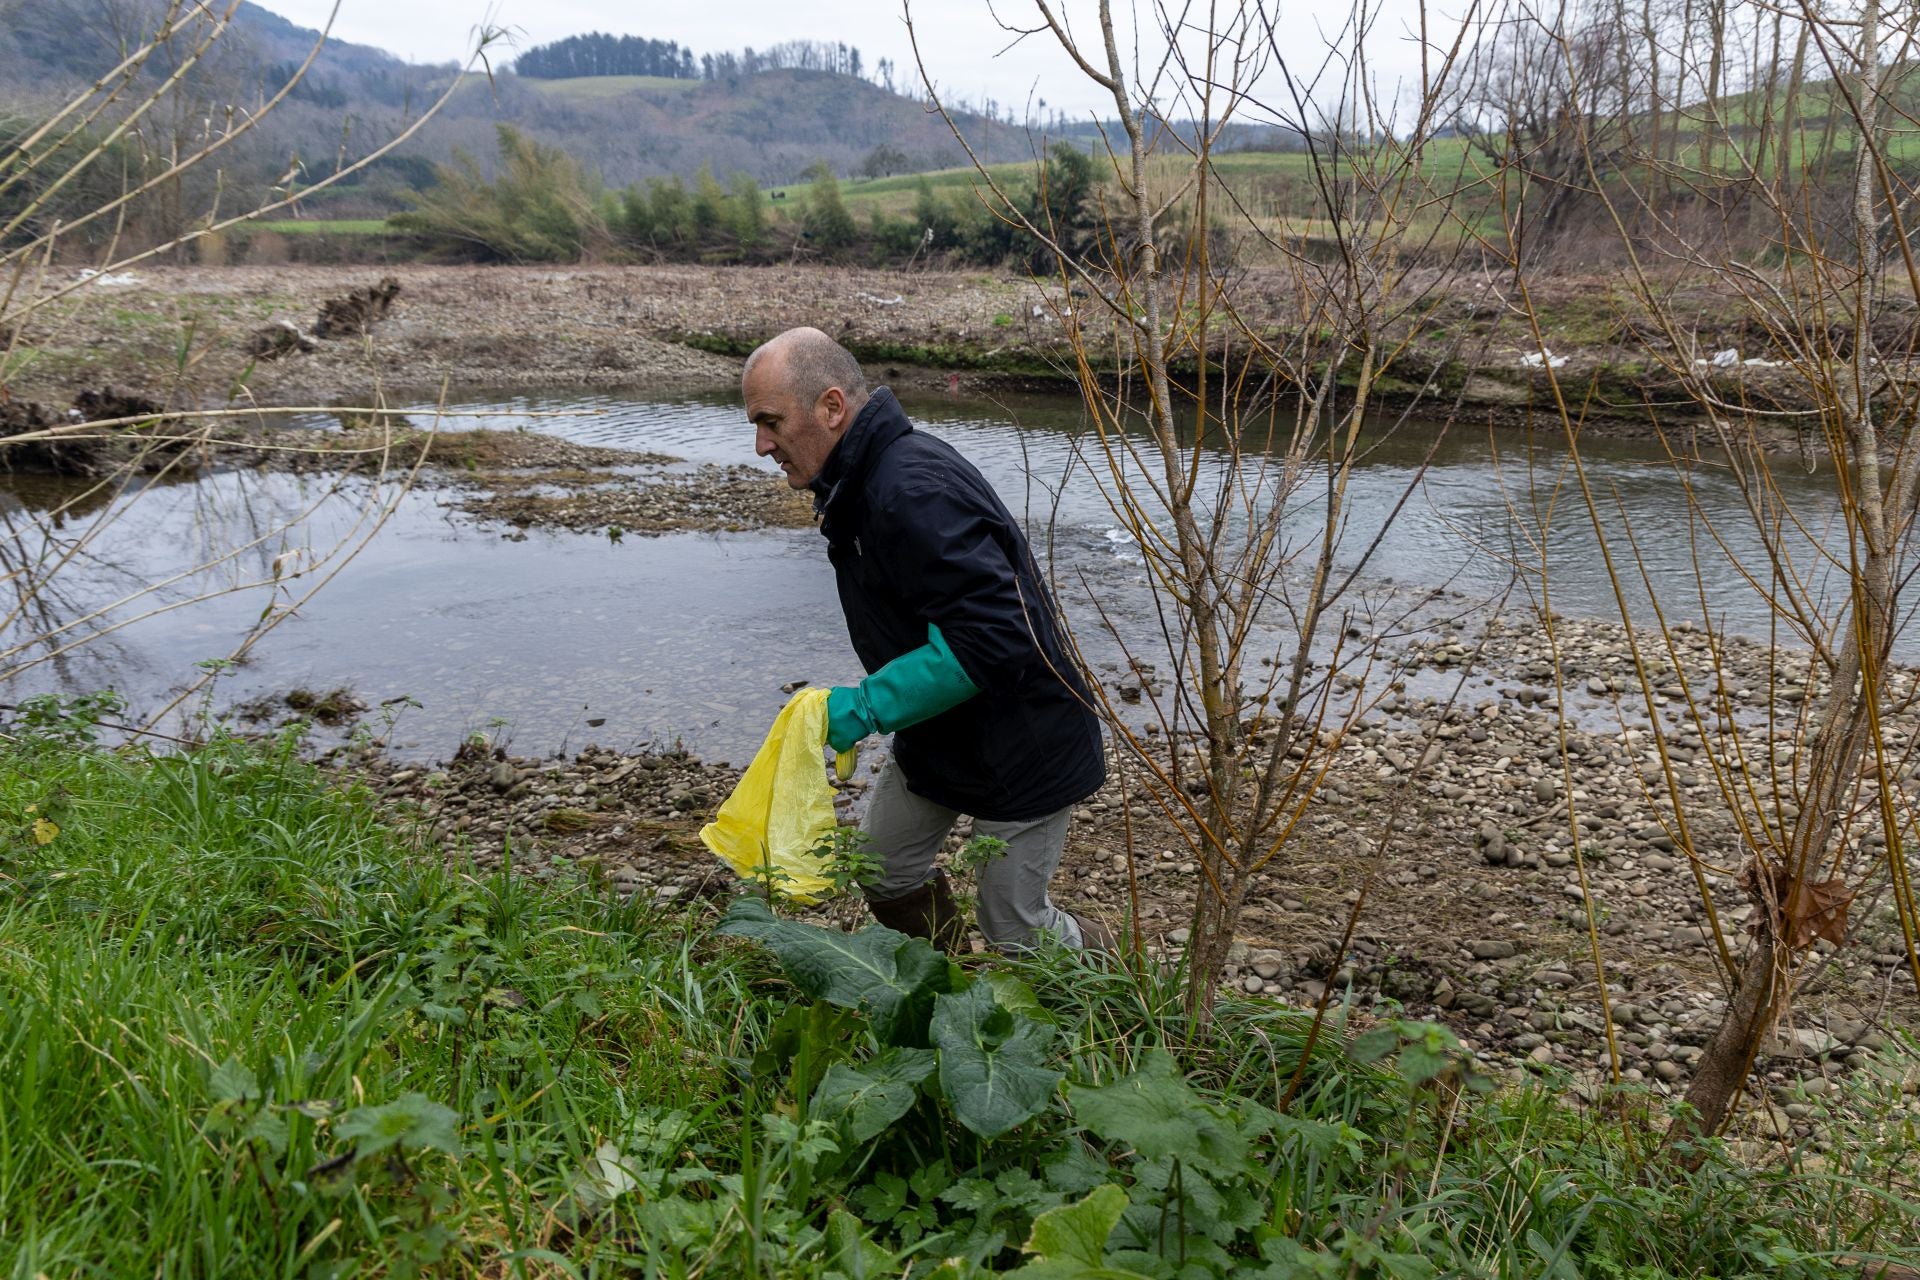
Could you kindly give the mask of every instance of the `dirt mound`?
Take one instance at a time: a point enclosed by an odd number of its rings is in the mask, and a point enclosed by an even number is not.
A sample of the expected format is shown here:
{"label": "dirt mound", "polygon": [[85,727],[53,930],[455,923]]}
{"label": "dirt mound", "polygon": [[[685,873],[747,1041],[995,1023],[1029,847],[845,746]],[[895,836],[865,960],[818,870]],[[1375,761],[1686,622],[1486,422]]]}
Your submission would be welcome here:
{"label": "dirt mound", "polygon": [[387,315],[401,289],[399,281],[393,276],[386,276],[378,284],[354,289],[344,296],[324,301],[313,331],[314,336],[322,340],[363,335]]}
{"label": "dirt mound", "polygon": [[99,442],[93,440],[57,439],[15,443],[11,438],[65,423],[68,419],[56,411],[35,402],[0,401],[0,470],[86,476],[98,474],[101,466]]}
{"label": "dirt mound", "polygon": [[[113,462],[131,457],[128,447],[109,437],[122,434],[137,442],[140,429],[158,425],[166,420],[159,405],[143,396],[106,387],[84,390],[74,397],[70,411],[63,412],[33,401],[0,401],[0,470],[86,477],[102,474]],[[55,427],[100,422],[121,422],[121,426],[58,438],[16,442],[11,438]]]}
{"label": "dirt mound", "polygon": [[98,390],[83,390],[73,400],[73,409],[85,421],[96,422],[145,417],[159,418],[163,411],[157,403],[137,394],[117,391],[110,387],[104,387]]}

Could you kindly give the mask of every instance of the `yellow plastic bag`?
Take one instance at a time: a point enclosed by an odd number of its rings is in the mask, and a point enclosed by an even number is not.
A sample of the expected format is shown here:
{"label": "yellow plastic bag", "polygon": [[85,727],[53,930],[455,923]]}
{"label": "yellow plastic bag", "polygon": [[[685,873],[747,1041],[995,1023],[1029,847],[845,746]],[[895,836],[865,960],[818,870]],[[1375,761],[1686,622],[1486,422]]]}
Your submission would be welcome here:
{"label": "yellow plastic bag", "polygon": [[[814,687],[797,693],[777,715],[766,739],[727,800],[700,833],[701,842],[743,877],[766,878],[771,867],[775,887],[784,895],[806,904],[816,900],[831,887],[815,847],[837,828],[832,789],[826,780],[822,754],[828,731],[828,690]],[[842,780],[850,774],[853,752],[845,752],[835,762]]]}

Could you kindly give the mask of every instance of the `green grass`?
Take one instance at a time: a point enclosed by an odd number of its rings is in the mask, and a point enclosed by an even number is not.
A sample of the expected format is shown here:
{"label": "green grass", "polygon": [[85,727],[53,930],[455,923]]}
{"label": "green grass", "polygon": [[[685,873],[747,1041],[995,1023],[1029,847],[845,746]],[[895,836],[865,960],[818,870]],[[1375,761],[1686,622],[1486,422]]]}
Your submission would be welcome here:
{"label": "green grass", "polygon": [[609,75],[550,79],[522,77],[521,82],[531,86],[546,96],[570,100],[598,101],[638,92],[671,95],[687,93],[699,86],[702,81],[679,78],[631,75],[626,76]]}
{"label": "green grass", "polygon": [[[1353,1043],[1329,1027],[1285,1116],[1274,1111],[1305,1051],[1305,1016],[1269,1003],[1226,1001],[1203,1036],[1182,1018],[1178,973],[1090,966],[1057,954],[999,970],[947,968],[917,944],[776,923],[757,926],[786,960],[861,946],[931,1001],[941,1069],[916,1085],[880,1083],[908,1059],[931,1064],[925,1013],[881,1022],[871,969],[783,973],[759,946],[715,935],[712,908],[665,916],[616,904],[583,876],[473,875],[394,831],[367,800],[299,762],[292,737],[261,747],[222,739],[183,757],[112,753],[85,746],[86,720],[39,714],[42,735],[0,739],[0,1274],[23,1276],[912,1276],[964,1280],[1040,1258],[1030,1276],[1354,1276],[1842,1276],[1836,1254],[1891,1254],[1912,1238],[1912,1118],[1885,1096],[1859,1094],[1857,1121],[1836,1107],[1825,1173],[1751,1172],[1712,1147],[1696,1175],[1658,1166],[1638,1126],[1568,1109],[1548,1081],[1487,1096],[1443,1029],[1395,1022]],[[1032,1087],[1022,1121],[987,1140],[958,1064],[982,1059]],[[964,1005],[979,1017],[958,1043],[950,1015]]]}
{"label": "green grass", "polygon": [[385,219],[268,219],[246,224],[251,228],[298,236],[335,235],[363,236],[392,234],[392,229]]}

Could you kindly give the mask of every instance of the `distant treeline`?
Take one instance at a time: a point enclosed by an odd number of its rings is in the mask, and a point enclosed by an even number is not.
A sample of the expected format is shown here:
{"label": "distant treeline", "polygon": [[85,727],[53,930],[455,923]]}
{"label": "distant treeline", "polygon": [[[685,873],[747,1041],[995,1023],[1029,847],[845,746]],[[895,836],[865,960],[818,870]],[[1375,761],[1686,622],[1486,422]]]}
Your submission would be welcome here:
{"label": "distant treeline", "polygon": [[699,78],[700,72],[693,51],[674,42],[595,32],[566,38],[526,50],[514,61],[514,69],[522,76],[545,79],[557,79],[596,76],[633,75],[689,79]]}
{"label": "distant treeline", "polygon": [[[475,261],[521,262],[596,259],[745,263],[806,259],[884,265],[936,260],[984,265],[1020,263],[1045,271],[1049,266],[1015,225],[990,213],[970,191],[943,195],[922,179],[912,213],[902,216],[876,210],[863,220],[847,209],[831,169],[822,162],[807,174],[808,191],[774,211],[760,186],[744,172],[723,183],[704,167],[690,186],[677,177],[655,179],[620,190],[605,189],[571,156],[502,124],[498,129],[499,158],[491,180],[471,156],[437,168],[435,183],[412,196],[413,209],[391,221],[440,256]],[[1094,162],[1087,153],[1063,144],[1048,157],[1043,182],[1031,184],[1018,198],[1035,224],[1051,227],[1063,246],[1079,254],[1096,246],[1097,214]]]}
{"label": "distant treeline", "polygon": [[842,42],[793,40],[758,51],[750,47],[740,52],[699,55],[675,42],[596,32],[569,37],[532,48],[519,56],[512,66],[519,75],[543,79],[559,79],[601,76],[649,76],[680,79],[722,80],[774,70],[824,71],[861,78],[864,71],[861,51]]}

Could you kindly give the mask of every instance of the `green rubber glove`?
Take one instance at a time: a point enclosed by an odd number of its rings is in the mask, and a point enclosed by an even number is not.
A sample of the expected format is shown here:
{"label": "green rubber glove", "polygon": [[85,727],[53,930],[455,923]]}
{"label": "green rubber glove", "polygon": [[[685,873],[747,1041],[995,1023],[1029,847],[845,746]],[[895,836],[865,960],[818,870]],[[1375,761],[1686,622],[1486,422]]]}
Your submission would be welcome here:
{"label": "green rubber glove", "polygon": [[929,643],[893,660],[855,686],[830,688],[828,744],[837,752],[844,751],[871,734],[893,732],[927,720],[975,696],[979,691],[948,647],[937,626],[929,625]]}

